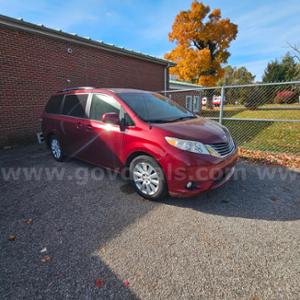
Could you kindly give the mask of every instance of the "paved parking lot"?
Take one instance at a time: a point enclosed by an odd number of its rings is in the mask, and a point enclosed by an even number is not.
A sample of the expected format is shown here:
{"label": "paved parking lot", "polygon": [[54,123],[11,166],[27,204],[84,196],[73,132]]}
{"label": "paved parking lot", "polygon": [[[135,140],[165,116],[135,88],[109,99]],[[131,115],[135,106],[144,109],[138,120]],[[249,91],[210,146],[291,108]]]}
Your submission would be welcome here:
{"label": "paved parking lot", "polygon": [[[300,299],[300,196],[299,173],[276,167],[267,167],[242,161],[238,165],[237,176],[223,187],[192,199],[168,199],[161,204],[144,200],[132,191],[131,187],[119,178],[113,178],[107,174],[101,179],[101,174],[95,172],[93,167],[74,160],[62,164],[54,161],[43,146],[30,146],[0,152],[1,179],[0,224],[0,299],[61,299],[65,298],[90,299],[110,298],[115,299],[267,299]],[[50,178],[44,169],[65,170],[62,178]],[[31,169],[40,170],[35,179],[30,179]]]}

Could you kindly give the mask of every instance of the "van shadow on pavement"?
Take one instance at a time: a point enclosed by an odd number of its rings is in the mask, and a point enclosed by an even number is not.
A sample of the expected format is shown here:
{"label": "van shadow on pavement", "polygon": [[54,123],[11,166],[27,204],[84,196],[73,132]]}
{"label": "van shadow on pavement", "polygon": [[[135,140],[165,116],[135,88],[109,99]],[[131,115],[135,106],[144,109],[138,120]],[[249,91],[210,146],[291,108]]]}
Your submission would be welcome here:
{"label": "van shadow on pavement", "polygon": [[[130,279],[126,273],[117,275],[99,258],[92,254],[98,249],[119,234],[122,230],[153,209],[157,204],[142,200],[138,195],[125,195],[119,188],[124,184],[118,179],[111,181],[107,179],[96,181],[91,180],[84,184],[77,184],[75,180],[71,178],[78,168],[92,170],[91,166],[75,160],[65,163],[57,163],[43,147],[30,146],[23,148],[0,152],[0,162],[1,168],[51,168],[65,168],[66,172],[63,180],[47,180],[44,175],[38,180],[26,180],[22,177],[17,180],[11,180],[5,181],[0,177],[0,291],[0,299],[79,299],[135,299],[136,295],[130,290],[130,281],[128,287],[123,284],[123,280]],[[104,286],[96,287],[96,279],[104,280]],[[49,255],[50,261],[45,263],[41,261],[44,255]],[[8,235],[16,235],[16,241],[8,241]],[[26,224],[24,220],[31,218],[33,224]],[[42,254],[41,250],[46,247],[47,251]]]}
{"label": "van shadow on pavement", "polygon": [[287,221],[300,219],[300,173],[283,167],[272,166],[250,163],[241,160],[238,164],[234,177],[222,187],[218,189],[210,191],[196,197],[179,199],[175,198],[169,198],[164,201],[165,204],[188,208],[205,213],[218,215],[228,217],[234,217],[263,220],[276,221]]}

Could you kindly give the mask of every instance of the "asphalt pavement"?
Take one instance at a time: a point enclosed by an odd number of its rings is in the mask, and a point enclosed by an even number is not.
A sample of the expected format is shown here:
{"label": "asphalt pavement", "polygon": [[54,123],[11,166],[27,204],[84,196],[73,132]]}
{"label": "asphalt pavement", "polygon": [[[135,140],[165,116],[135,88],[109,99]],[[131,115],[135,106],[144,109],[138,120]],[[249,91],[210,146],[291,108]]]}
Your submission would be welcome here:
{"label": "asphalt pavement", "polygon": [[153,202],[145,200],[136,194],[128,183],[119,177],[76,160],[60,163],[54,161],[44,146],[29,146],[0,152],[0,299],[7,299],[252,299],[300,299],[300,174],[289,169],[252,163],[240,160],[234,178],[221,188],[190,199],[168,198],[162,202]]}

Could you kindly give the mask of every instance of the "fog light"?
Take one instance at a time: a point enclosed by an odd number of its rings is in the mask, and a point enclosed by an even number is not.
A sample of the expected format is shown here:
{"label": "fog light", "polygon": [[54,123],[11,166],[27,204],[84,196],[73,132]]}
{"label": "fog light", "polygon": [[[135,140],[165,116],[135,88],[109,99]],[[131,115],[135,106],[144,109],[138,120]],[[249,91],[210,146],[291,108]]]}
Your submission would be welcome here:
{"label": "fog light", "polygon": [[193,182],[188,182],[186,185],[187,190],[188,189],[191,189],[193,186]]}

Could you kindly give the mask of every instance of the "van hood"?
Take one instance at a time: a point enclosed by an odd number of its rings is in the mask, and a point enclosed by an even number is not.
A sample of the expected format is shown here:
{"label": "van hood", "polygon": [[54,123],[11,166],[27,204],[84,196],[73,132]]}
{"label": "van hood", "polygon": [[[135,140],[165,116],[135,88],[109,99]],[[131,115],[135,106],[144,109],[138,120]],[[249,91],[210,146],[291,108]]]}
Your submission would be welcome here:
{"label": "van hood", "polygon": [[151,124],[152,126],[169,132],[170,136],[188,140],[192,140],[199,141],[205,144],[219,143],[223,143],[228,142],[228,134],[218,123],[214,121],[201,118],[196,118],[194,119],[190,119],[176,122],[156,124]]}

